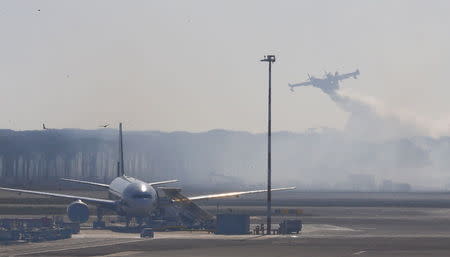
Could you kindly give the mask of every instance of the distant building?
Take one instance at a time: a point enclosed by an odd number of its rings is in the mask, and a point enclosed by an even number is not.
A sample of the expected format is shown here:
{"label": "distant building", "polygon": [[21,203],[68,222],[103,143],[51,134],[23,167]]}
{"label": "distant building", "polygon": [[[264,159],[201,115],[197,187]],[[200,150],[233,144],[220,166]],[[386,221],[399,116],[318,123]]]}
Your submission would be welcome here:
{"label": "distant building", "polygon": [[396,183],[390,180],[383,180],[380,186],[380,191],[385,192],[409,192],[411,191],[411,187],[410,184],[406,183]]}
{"label": "distant building", "polygon": [[351,190],[356,191],[375,191],[376,189],[376,185],[374,176],[369,174],[352,174],[348,175],[348,184]]}

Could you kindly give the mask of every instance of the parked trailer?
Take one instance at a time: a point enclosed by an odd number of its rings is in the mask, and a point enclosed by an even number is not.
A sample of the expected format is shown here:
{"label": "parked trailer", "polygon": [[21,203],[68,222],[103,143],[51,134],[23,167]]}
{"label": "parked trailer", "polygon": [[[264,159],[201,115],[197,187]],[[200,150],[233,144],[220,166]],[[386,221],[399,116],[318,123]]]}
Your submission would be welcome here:
{"label": "parked trailer", "polygon": [[249,234],[250,232],[250,216],[243,214],[218,214],[216,221],[216,228],[215,233],[218,234],[232,235]]}
{"label": "parked trailer", "polygon": [[302,227],[302,223],[301,220],[297,219],[293,220],[283,220],[279,225],[278,233],[281,234],[286,234],[297,233],[297,234],[301,231]]}

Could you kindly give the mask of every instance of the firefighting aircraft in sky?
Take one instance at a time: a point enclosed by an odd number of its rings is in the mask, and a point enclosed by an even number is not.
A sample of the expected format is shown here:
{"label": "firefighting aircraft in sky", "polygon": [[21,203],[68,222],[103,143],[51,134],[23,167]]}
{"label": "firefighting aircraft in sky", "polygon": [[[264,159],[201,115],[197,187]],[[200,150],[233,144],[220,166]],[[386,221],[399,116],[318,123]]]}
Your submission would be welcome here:
{"label": "firefighting aircraft in sky", "polygon": [[[120,216],[126,217],[128,225],[131,218],[135,218],[141,226],[142,220],[150,217],[160,206],[159,195],[156,189],[161,189],[170,200],[171,204],[177,205],[179,209],[185,209],[189,211],[191,216],[196,216],[198,223],[207,222],[212,219],[211,215],[199,207],[194,201],[219,198],[236,197],[243,195],[267,192],[267,190],[259,190],[232,192],[194,196],[188,197],[181,194],[179,188],[158,188],[155,186],[176,182],[179,180],[172,180],[153,182],[145,182],[135,178],[125,175],[124,168],[122,130],[122,125],[120,122],[119,129],[119,159],[117,173],[117,177],[109,184],[105,184],[66,178],[61,180],[76,183],[85,184],[105,189],[109,191],[110,199],[104,199],[81,196],[28,190],[0,187],[0,190],[31,194],[71,199],[75,201],[68,205],[67,212],[69,219],[73,222],[83,223],[87,221],[89,217],[89,213],[88,204],[93,204],[97,206],[97,224],[101,221],[103,214],[103,209],[109,209],[114,211]],[[292,190],[296,187],[275,188],[271,191],[277,191]]]}
{"label": "firefighting aircraft in sky", "polygon": [[354,72],[353,72],[345,74],[340,74],[336,71],[334,75],[333,74],[329,72],[325,72],[325,74],[323,78],[317,78],[308,74],[308,80],[305,82],[294,84],[288,84],[289,88],[293,92],[295,87],[308,86],[313,86],[319,88],[323,91],[328,94],[331,94],[338,90],[340,86],[339,83],[341,81],[352,77],[357,80],[357,77],[360,73],[358,69]]}

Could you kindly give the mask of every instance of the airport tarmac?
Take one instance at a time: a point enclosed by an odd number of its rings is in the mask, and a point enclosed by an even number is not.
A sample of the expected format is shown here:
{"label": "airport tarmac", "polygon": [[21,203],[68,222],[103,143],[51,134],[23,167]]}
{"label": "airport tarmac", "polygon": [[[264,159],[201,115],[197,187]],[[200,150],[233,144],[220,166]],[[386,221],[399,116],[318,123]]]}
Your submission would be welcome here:
{"label": "airport tarmac", "polygon": [[[307,215],[301,217],[304,223],[304,228],[300,235],[272,236],[244,235],[240,236],[232,236],[216,235],[205,232],[155,232],[155,239],[141,239],[138,234],[130,233],[120,233],[103,230],[84,229],[77,235],[70,239],[37,243],[28,243],[5,246],[0,246],[0,256],[165,256],[269,256],[306,256],[310,257],[333,256],[339,257],[350,256],[450,256],[450,210],[437,208],[355,207],[303,207]],[[264,217],[252,217],[253,221]],[[274,217],[278,220],[284,217]]]}

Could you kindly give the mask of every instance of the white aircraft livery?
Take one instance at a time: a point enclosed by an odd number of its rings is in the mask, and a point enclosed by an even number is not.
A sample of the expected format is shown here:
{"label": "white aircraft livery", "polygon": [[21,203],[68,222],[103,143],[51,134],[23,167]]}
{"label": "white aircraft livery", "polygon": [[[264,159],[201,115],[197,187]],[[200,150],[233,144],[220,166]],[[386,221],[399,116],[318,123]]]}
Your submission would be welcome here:
{"label": "white aircraft livery", "polygon": [[[127,218],[127,226],[130,219],[134,217],[142,224],[142,220],[151,216],[160,206],[160,198],[155,186],[176,182],[179,180],[172,180],[153,182],[148,183],[132,177],[126,176],[124,172],[123,150],[122,129],[122,125],[120,122],[119,129],[119,158],[117,176],[109,185],[100,183],[66,178],[61,179],[68,182],[85,184],[109,190],[110,199],[104,199],[72,195],[29,190],[0,187],[0,190],[10,191],[14,192],[72,199],[74,202],[70,203],[67,208],[67,213],[69,218],[72,222],[83,223],[87,221],[89,217],[89,213],[88,204],[93,204],[97,206],[97,212],[98,222],[102,220],[102,209],[108,209],[112,210],[119,215]],[[236,197],[241,195],[267,192],[267,190],[260,190],[233,192],[186,197],[180,194],[180,189],[172,188],[159,188],[163,191],[173,204],[179,204],[182,208],[186,208],[198,216],[200,220],[206,220],[211,217],[208,213],[193,203],[193,201],[205,199]],[[275,188],[271,191],[293,190],[296,187]]]}

